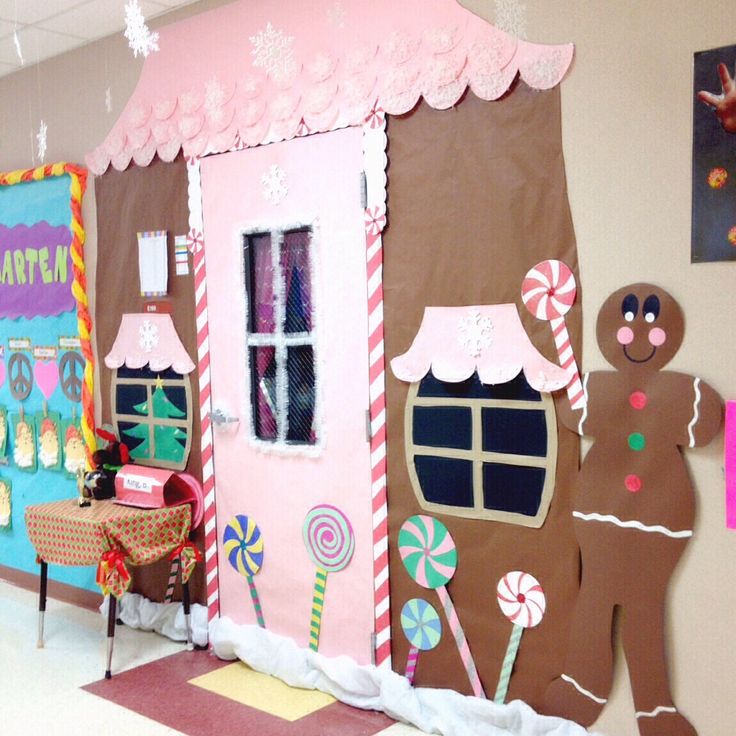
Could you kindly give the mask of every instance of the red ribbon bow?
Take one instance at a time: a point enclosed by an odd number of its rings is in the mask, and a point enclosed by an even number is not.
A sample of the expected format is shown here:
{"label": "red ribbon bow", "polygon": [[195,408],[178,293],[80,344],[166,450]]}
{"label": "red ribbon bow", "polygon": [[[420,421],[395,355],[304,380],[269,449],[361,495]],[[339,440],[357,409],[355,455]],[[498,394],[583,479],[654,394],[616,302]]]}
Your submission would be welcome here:
{"label": "red ribbon bow", "polygon": [[196,562],[201,562],[203,558],[202,554],[198,547],[190,541],[185,541],[177,546],[170,554],[168,559],[172,560],[185,554],[193,557]]}
{"label": "red ribbon bow", "polygon": [[180,558],[182,582],[187,583],[197,562],[201,562],[203,558],[199,549],[191,541],[185,541],[177,546],[170,554],[169,559],[172,560]]}
{"label": "red ribbon bow", "polygon": [[117,597],[119,597],[126,591],[130,584],[131,576],[124,562],[125,558],[124,553],[119,550],[110,550],[102,554],[97,570],[96,582],[101,587],[103,594],[111,593]]}

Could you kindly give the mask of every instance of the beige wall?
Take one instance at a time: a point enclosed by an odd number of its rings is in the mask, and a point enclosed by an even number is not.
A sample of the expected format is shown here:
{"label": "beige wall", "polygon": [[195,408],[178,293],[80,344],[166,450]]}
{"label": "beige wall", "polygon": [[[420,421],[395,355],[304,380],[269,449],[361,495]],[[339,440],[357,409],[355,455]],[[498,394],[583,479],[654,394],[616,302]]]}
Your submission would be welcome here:
{"label": "beige wall", "polygon": [[[564,142],[570,198],[585,291],[584,365],[587,370],[606,366],[595,345],[594,324],[598,308],[609,292],[630,281],[652,281],[672,291],[684,308],[688,322],[685,343],[671,367],[702,376],[726,397],[736,397],[736,341],[730,339],[736,319],[736,263],[689,265],[690,211],[691,80],[692,52],[736,42],[733,3],[722,0],[649,0],[625,3],[608,0],[525,0],[528,39],[544,42],[574,41],[577,57],[562,89]],[[725,530],[721,438],[710,447],[686,453],[700,501],[695,535],[678,570],[670,597],[668,633],[675,700],[704,736],[728,736],[734,731],[736,658],[736,533]],[[30,127],[38,128],[39,112],[50,128],[47,161],[77,160],[103,139],[134,86],[140,66],[118,36],[0,80],[0,170],[30,167]],[[609,736],[633,736],[637,733],[623,659],[619,656],[617,678],[611,700],[597,728]],[[85,207],[89,232],[90,268],[94,268],[95,230],[92,196]],[[465,6],[492,21],[494,5],[490,0],[462,0]],[[165,22],[225,3],[207,0],[167,17]],[[105,87],[112,87],[114,107],[110,115],[104,108]]]}

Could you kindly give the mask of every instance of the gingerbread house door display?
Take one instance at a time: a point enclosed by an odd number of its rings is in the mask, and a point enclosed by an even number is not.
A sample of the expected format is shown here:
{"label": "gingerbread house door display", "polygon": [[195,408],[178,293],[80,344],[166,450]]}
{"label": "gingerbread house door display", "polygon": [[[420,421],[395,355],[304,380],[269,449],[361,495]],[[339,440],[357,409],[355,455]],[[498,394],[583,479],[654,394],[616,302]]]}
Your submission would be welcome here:
{"label": "gingerbread house door display", "polygon": [[[203,159],[201,166],[208,284],[215,470],[218,504],[220,612],[239,623],[262,621],[269,629],[330,655],[349,654],[362,664],[371,662],[373,622],[373,575],[371,546],[370,446],[365,435],[368,401],[368,358],[365,241],[361,196],[362,130],[353,128]],[[244,604],[249,595],[245,578],[251,578],[258,594],[256,609]]]}
{"label": "gingerbread house door display", "polygon": [[[576,255],[566,198],[560,143],[558,85],[571,63],[572,45],[543,46],[516,39],[486,23],[453,0],[352,1],[242,0],[160,30],[160,52],[147,57],[138,87],[106,140],[86,160],[95,172],[187,158],[189,241],[194,279],[209,612],[272,629],[328,655],[343,654],[404,670],[410,646],[401,632],[401,610],[409,603],[407,621],[430,610],[420,587],[400,559],[399,529],[409,517],[423,517],[406,532],[433,529],[460,555],[431,580],[450,628],[416,666],[417,684],[450,687],[478,693],[496,678],[509,636],[509,623],[487,593],[505,572],[521,569],[540,577],[550,611],[539,631],[525,637],[509,696],[534,698],[563,652],[564,610],[574,595],[578,569],[564,488],[576,464],[577,440],[558,434],[551,389],[562,385],[549,327],[526,313],[518,295],[523,274],[542,258],[562,259],[576,272]],[[504,388],[489,389],[483,368],[463,375],[465,395],[446,398],[441,377],[426,370],[408,382],[388,372],[386,361],[407,353],[419,332],[425,307],[460,307],[450,322],[468,322],[468,339],[490,319],[498,349],[483,366],[504,371]],[[487,465],[504,478],[535,477],[523,503],[510,506],[498,496],[488,502],[481,471]],[[444,435],[474,433],[450,463],[425,409],[452,420]],[[494,429],[475,431],[488,418],[516,419],[512,437]],[[517,448],[525,419],[537,432],[533,447]],[[440,355],[451,354],[429,318],[426,329]],[[472,477],[461,489],[451,473],[470,464]],[[568,319],[575,340],[579,334],[580,317],[575,306]],[[414,423],[410,454],[404,441],[406,416]],[[435,482],[439,467],[457,494]],[[479,666],[473,677],[468,641]]]}

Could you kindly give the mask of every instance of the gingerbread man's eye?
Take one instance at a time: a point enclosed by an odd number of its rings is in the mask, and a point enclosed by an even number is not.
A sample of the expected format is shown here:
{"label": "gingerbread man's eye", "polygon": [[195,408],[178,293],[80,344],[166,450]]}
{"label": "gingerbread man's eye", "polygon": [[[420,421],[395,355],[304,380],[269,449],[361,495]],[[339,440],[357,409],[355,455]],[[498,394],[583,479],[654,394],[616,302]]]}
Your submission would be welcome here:
{"label": "gingerbread man's eye", "polygon": [[637,297],[632,294],[627,294],[622,301],[622,315],[627,322],[632,322],[637,315],[639,308],[639,303]]}
{"label": "gingerbread man's eye", "polygon": [[642,312],[643,311],[644,318],[647,323],[653,323],[658,318],[660,311],[660,299],[655,295],[650,295],[645,299]]}

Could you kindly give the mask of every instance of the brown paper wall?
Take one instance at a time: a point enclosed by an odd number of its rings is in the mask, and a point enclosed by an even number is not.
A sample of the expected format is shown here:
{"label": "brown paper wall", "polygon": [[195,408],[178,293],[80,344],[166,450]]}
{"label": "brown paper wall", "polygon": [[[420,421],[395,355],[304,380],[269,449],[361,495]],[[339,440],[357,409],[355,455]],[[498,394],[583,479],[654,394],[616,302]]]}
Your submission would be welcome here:
{"label": "brown paper wall", "polygon": [[[555,258],[566,262],[577,273],[577,253],[568,202],[561,138],[559,89],[534,93],[521,83],[501,101],[483,102],[469,94],[457,108],[440,112],[421,104],[413,113],[389,120],[388,227],[384,235],[385,341],[387,362],[408,350],[420,324],[425,305],[452,306],[514,302],[532,342],[548,359],[558,362],[549,324],[532,318],[520,300],[520,286],[526,271],[542,259]],[[496,599],[496,583],[507,572],[520,569],[536,576],[547,594],[547,612],[540,626],[524,631],[507,699],[521,698],[538,708],[546,685],[561,672],[567,641],[569,618],[578,588],[579,556],[572,529],[571,504],[572,487],[577,469],[579,444],[575,436],[560,426],[556,486],[547,519],[541,529],[437,514],[458,544],[458,568],[448,587],[463,626],[487,695],[492,699],[513,624],[500,611]],[[394,667],[402,673],[409,649],[398,618],[403,604],[412,597],[423,597],[440,610],[437,595],[416,585],[404,569],[397,550],[397,535],[402,522],[412,514],[422,513],[410,483],[404,452],[404,410],[408,387],[387,368],[389,533]],[[416,676],[418,686],[449,687],[469,695],[472,690],[442,613],[443,637],[437,649],[420,653]],[[580,359],[581,313],[578,301],[566,317],[577,355]]]}
{"label": "brown paper wall", "polygon": [[[169,281],[168,296],[155,299],[170,303],[174,325],[181,341],[190,357],[196,362],[197,352],[193,270],[186,276],[176,276],[174,258],[173,237],[189,232],[186,164],[180,155],[173,163],[165,163],[155,159],[147,168],[131,167],[122,173],[111,169],[95,181],[98,228],[98,252],[96,278],[96,305],[95,322],[100,369],[101,418],[103,423],[111,421],[110,390],[112,371],[104,365],[104,358],[110,350],[118,330],[122,313],[141,312],[147,299],[140,296],[137,231],[166,230],[168,234]],[[131,591],[140,593],[153,600],[162,600],[166,589],[169,567],[169,560],[135,569]],[[191,375],[193,418],[191,449],[186,470],[201,481],[202,475],[200,447],[199,400],[197,369]],[[203,565],[198,565],[190,583],[193,601],[205,603]],[[201,547],[203,540],[203,530],[200,526],[194,539]]]}

